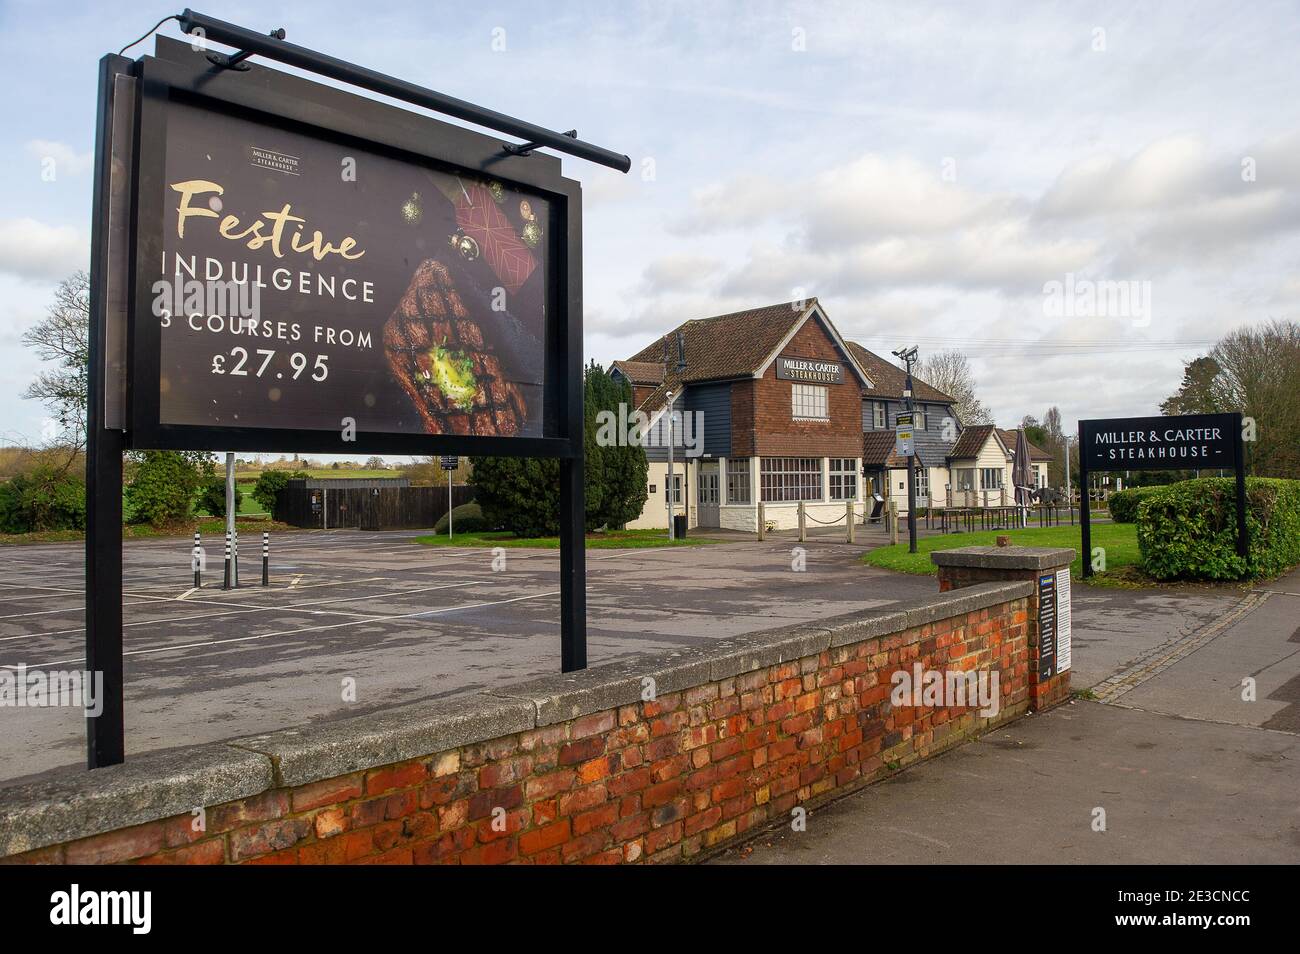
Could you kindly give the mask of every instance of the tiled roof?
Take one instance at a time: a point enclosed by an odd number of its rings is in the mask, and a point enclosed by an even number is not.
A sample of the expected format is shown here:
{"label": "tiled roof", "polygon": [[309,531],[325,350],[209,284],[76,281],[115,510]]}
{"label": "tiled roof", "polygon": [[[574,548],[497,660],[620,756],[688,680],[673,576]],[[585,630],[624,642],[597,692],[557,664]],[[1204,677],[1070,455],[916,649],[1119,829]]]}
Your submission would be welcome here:
{"label": "tiled roof", "polygon": [[[721,380],[753,375],[816,299],[803,302],[789,302],[712,317],[687,321],[631,357],[632,363],[663,363],[669,377],[688,384],[694,381]],[[686,363],[686,370],[679,374],[677,368],[679,359],[677,339],[678,331],[683,334]]]}
{"label": "tiled roof", "polygon": [[[668,389],[680,393],[681,387],[695,382],[720,381],[748,377],[756,373],[818,299],[812,298],[802,301],[788,302],[707,318],[690,320],[662,336],[620,365],[656,365],[665,369],[657,388],[640,405],[641,409],[652,412],[664,406]],[[679,371],[678,333],[683,337],[686,367]]]}
{"label": "tiled roof", "polygon": [[611,368],[619,370],[630,383],[642,385],[658,385],[664,381],[664,364],[659,362],[635,361],[613,361]]}
{"label": "tiled roof", "polygon": [[881,467],[886,465],[893,451],[895,444],[895,432],[891,430],[869,430],[864,433],[864,444],[863,463],[865,467]]}
{"label": "tiled roof", "polygon": [[[1017,429],[1004,429],[998,428],[999,433],[1003,441],[1014,456],[1017,440]],[[1049,461],[1053,460],[1053,455],[1041,449],[1026,438],[1029,449],[1030,460]]]}
{"label": "tiled roof", "polygon": [[985,443],[996,429],[994,425],[985,424],[968,427],[964,429],[948,454],[948,458],[966,459],[976,457]]}
{"label": "tiled roof", "polygon": [[[876,386],[868,395],[886,398],[902,398],[906,379],[905,370],[852,341],[845,342],[856,360]],[[951,403],[953,399],[920,379],[913,375],[913,398],[919,400]]]}

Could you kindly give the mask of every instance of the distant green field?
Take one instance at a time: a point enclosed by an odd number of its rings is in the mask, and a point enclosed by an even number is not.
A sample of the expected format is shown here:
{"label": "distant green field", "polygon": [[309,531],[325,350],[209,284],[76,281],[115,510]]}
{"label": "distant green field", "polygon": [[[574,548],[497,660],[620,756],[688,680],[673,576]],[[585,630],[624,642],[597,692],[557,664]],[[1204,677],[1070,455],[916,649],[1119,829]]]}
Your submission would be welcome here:
{"label": "distant green field", "polygon": [[[359,479],[374,478],[399,478],[405,476],[405,472],[397,469],[387,470],[341,469],[321,468],[310,468],[303,471],[313,478],[329,478],[342,479],[355,478]],[[261,472],[239,471],[235,474],[237,482],[241,484],[245,482],[255,483]]]}
{"label": "distant green field", "polygon": [[[1071,576],[1078,578],[1082,572],[1081,551],[1081,528],[1076,525],[1054,527],[985,531],[924,537],[918,538],[918,553],[911,554],[906,542],[873,550],[863,555],[862,560],[866,564],[907,573],[936,575],[937,569],[930,559],[930,552],[969,546],[993,546],[1000,535],[1008,535],[1014,545],[1044,547],[1071,547],[1077,555],[1071,566]],[[1105,548],[1106,572],[1093,577],[1097,582],[1105,582],[1107,576],[1138,565],[1140,558],[1135,525],[1106,523],[1092,525],[1091,542],[1093,548]],[[1119,576],[1131,576],[1131,572]]]}

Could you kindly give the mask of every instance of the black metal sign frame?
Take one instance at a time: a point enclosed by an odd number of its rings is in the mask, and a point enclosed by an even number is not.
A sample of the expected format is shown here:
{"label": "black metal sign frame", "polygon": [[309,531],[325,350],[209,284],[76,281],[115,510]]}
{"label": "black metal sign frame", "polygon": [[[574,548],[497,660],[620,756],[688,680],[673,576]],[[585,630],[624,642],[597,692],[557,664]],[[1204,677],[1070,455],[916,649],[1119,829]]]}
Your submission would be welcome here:
{"label": "black metal sign frame", "polygon": [[[125,755],[122,623],[122,454],[127,449],[280,450],[311,452],[554,457],[560,460],[561,669],[565,672],[586,668],[581,220],[581,185],[561,176],[559,158],[505,145],[496,138],[277,70],[244,63],[234,70],[183,42],[159,36],[155,56],[135,60],[111,54],[100,60],[91,262],[86,565],[86,668],[104,673],[104,707],[101,716],[87,720],[89,768],[121,763]],[[162,425],[159,419],[158,330],[151,306],[151,280],[158,275],[163,145],[158,133],[167,101],[175,95],[196,104],[281,122],[436,167],[468,170],[546,197],[553,214],[544,239],[548,243],[542,437],[467,436],[443,434],[357,433],[355,441],[341,443],[337,433],[292,430]],[[108,217],[111,191],[124,185],[132,190],[129,263],[110,252]],[[114,380],[109,324],[121,324],[108,292],[117,282],[128,282],[126,320],[128,370],[125,381]],[[320,72],[396,96],[368,80],[371,72],[294,46],[295,65],[312,70],[311,57],[319,57]],[[134,130],[133,170],[114,169],[112,149],[114,117],[129,109]],[[125,391],[128,416],[124,431],[106,413],[104,395]],[[115,102],[115,86],[121,76],[134,77],[139,93],[128,102]]]}
{"label": "black metal sign frame", "polygon": [[1223,414],[1080,420],[1078,432],[1080,471],[1082,571],[1085,578],[1092,576],[1089,475],[1093,473],[1139,470],[1234,469],[1236,496],[1237,553],[1246,558],[1249,544],[1246,517],[1245,465],[1242,418],[1240,413]]}

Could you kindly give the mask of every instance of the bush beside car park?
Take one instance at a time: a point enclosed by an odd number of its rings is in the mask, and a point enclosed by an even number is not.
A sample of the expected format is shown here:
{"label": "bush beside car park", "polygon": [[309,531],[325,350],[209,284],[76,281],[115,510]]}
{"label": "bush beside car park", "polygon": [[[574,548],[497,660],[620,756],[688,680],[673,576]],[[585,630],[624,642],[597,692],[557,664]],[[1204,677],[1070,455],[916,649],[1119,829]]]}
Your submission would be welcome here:
{"label": "bush beside car park", "polygon": [[65,530],[84,530],[86,513],[84,472],[75,468],[62,468],[41,464],[0,484],[0,533],[10,534],[31,533]]}
{"label": "bush beside car park", "polygon": [[[472,501],[452,509],[450,514],[453,532],[476,533],[493,529],[483,516],[482,511],[477,502]],[[435,524],[434,531],[438,534],[446,534],[448,529],[448,514],[444,514]]]}
{"label": "bush beside car park", "polygon": [[1138,503],[1136,524],[1142,571],[1158,580],[1234,580],[1271,578],[1300,563],[1300,481],[1270,478],[1247,478],[1246,485],[1249,552],[1245,559],[1237,554],[1236,493],[1234,478],[1200,478],[1150,490]]}

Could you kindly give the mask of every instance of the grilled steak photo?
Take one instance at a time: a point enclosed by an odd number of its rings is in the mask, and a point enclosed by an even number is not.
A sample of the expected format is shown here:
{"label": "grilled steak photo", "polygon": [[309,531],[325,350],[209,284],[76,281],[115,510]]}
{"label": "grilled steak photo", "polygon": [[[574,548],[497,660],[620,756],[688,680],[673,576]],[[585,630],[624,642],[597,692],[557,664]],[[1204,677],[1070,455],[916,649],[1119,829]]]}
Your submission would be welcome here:
{"label": "grilled steak photo", "polygon": [[393,375],[414,405],[429,434],[512,436],[519,433],[527,418],[527,405],[518,387],[504,376],[500,357],[485,338],[478,323],[471,317],[447,267],[433,258],[420,263],[406,291],[384,326],[384,350]]}

